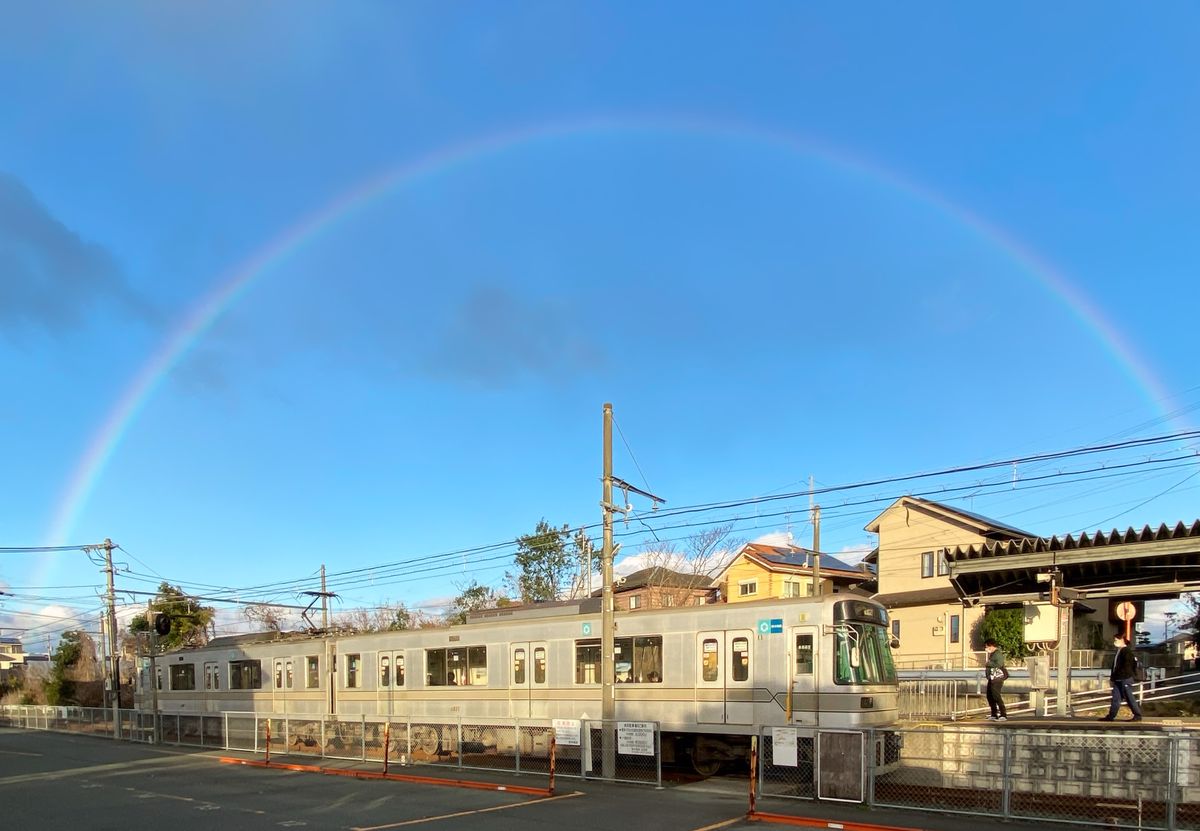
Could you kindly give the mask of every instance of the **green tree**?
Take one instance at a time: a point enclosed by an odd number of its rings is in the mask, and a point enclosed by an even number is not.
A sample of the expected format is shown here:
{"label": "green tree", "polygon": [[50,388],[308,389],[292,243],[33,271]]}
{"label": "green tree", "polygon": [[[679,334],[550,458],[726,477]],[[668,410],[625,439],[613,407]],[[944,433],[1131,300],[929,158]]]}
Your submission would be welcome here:
{"label": "green tree", "polygon": [[80,631],[67,631],[62,636],[51,658],[51,668],[45,687],[47,703],[51,705],[62,705],[76,703],[76,686],[73,671],[85,657],[85,650],[95,650],[90,638]]}
{"label": "green tree", "polygon": [[572,573],[578,561],[578,555],[568,526],[564,525],[560,528],[552,527],[544,518],[538,522],[534,532],[516,539],[517,551],[513,559],[518,571],[507,575],[510,585],[522,603],[557,600],[570,587]]}
{"label": "green tree", "polygon": [[161,613],[171,622],[168,634],[159,637],[159,649],[172,649],[184,646],[203,646],[208,642],[209,630],[215,616],[215,609],[204,606],[197,600],[164,581],[151,603],[149,613],[133,616],[128,629],[133,633],[148,632],[152,625],[154,616]]}
{"label": "green tree", "polygon": [[1024,614],[1022,608],[997,608],[987,612],[978,625],[977,636],[981,647],[983,642],[989,639],[994,640],[1003,651],[1008,659],[1021,659],[1029,652],[1024,639]]}

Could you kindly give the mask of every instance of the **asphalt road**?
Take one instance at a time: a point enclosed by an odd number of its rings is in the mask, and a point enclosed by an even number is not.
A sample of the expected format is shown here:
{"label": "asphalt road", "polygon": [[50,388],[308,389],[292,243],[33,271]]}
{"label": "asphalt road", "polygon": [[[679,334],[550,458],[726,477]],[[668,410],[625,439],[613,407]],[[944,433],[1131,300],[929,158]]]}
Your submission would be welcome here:
{"label": "asphalt road", "polygon": [[[744,820],[748,799],[742,781],[720,779],[662,789],[560,779],[555,797],[391,781],[370,780],[222,764],[219,753],[158,748],[91,737],[0,728],[0,816],[6,829],[48,829],[192,831],[219,827],[223,831],[299,828],[368,831],[427,828],[431,831],[503,831],[514,829],[557,831],[689,831],[770,827]],[[947,831],[969,824],[973,831],[1017,830],[1039,826],[909,812],[873,811],[851,805],[773,800],[759,810],[823,818],[831,823],[865,823]],[[489,777],[493,782],[544,788],[545,777]],[[443,771],[421,771],[432,777],[445,776]]]}

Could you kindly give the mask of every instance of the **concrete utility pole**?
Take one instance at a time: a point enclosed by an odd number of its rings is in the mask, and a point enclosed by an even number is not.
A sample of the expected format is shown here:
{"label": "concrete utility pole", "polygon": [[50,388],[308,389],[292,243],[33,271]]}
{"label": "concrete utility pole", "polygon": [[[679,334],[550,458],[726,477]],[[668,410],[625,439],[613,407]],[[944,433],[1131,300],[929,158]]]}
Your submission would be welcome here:
{"label": "concrete utility pole", "polygon": [[322,630],[328,630],[328,596],[326,582],[326,568],[323,563],[320,568],[322,604]]}
{"label": "concrete utility pole", "polygon": [[603,736],[602,777],[609,780],[615,778],[615,733],[612,722],[615,718],[615,702],[613,685],[615,677],[615,629],[613,583],[613,515],[615,508],[612,503],[613,476],[612,471],[612,403],[604,403],[603,408],[603,464],[602,511],[603,515],[602,572],[602,599],[601,668]]}
{"label": "concrete utility pole", "polygon": [[147,600],[147,620],[149,624],[149,645],[148,680],[151,696],[152,726],[152,744],[158,744],[160,735],[159,728],[157,668],[156,664],[157,642],[157,630],[152,600]]}
{"label": "concrete utility pole", "polygon": [[819,596],[823,593],[820,575],[820,506],[815,504],[812,508],[813,535],[812,568],[813,592],[813,596]]}
{"label": "concrete utility pole", "polygon": [[112,550],[116,547],[108,537],[101,546],[105,553],[105,568],[107,584],[107,610],[110,655],[111,659],[111,673],[113,724],[113,734],[115,739],[120,739],[120,719],[119,715],[120,699],[120,683],[119,670],[120,660],[118,644],[115,604],[114,573],[112,558]]}

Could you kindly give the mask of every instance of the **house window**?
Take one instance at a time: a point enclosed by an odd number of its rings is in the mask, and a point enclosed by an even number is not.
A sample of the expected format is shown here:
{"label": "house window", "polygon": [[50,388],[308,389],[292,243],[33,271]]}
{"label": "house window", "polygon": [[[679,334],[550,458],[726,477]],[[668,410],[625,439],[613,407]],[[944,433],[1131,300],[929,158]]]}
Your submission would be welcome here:
{"label": "house window", "polygon": [[346,688],[351,689],[359,687],[359,677],[361,658],[360,654],[348,654],[346,657]]}
{"label": "house window", "polygon": [[379,657],[380,673],[380,686],[385,688],[390,686],[390,658],[386,654]]}
{"label": "house window", "polygon": [[205,668],[205,690],[220,690],[219,679],[219,674],[217,662],[206,662],[204,666]]}
{"label": "house window", "polygon": [[922,552],[921,559],[921,574],[922,578],[928,578],[934,576],[934,555],[932,551]]}
{"label": "house window", "polygon": [[319,687],[320,674],[319,671],[319,656],[306,656],[306,688],[314,689]]}
{"label": "house window", "polygon": [[706,639],[702,641],[701,660],[702,680],[708,682],[718,681],[719,675],[719,647],[717,639]]}
{"label": "house window", "polygon": [[733,639],[731,647],[731,662],[733,681],[746,681],[749,676],[749,639],[742,637]]}
{"label": "house window", "polygon": [[900,638],[900,620],[893,618],[891,622],[891,626],[892,636],[896,638]]}
{"label": "house window", "polygon": [[641,597],[636,595],[629,597],[628,608],[631,610],[635,610],[641,606]]}
{"label": "house window", "polygon": [[546,684],[547,655],[545,647],[536,647],[533,651],[534,673],[533,680],[535,684]]}
{"label": "house window", "polygon": [[190,663],[186,664],[176,664],[170,666],[170,686],[171,690],[195,690],[195,665]]}
{"label": "house window", "polygon": [[752,596],[757,594],[757,580],[755,579],[740,581],[738,585],[739,592],[739,596],[742,597]]}
{"label": "house window", "polygon": [[940,576],[947,576],[949,572],[948,561],[945,552],[941,552],[937,558],[937,574]]}
{"label": "house window", "polygon": [[950,625],[950,643],[960,643],[960,615],[950,615],[949,621]]}
{"label": "house window", "polygon": [[662,605],[665,607],[671,607],[675,606],[675,596],[670,594],[666,594],[662,596]]}
{"label": "house window", "polygon": [[229,689],[260,689],[262,685],[262,673],[261,660],[243,660],[241,661],[230,661],[229,665],[230,677]]}
{"label": "house window", "polygon": [[429,686],[487,686],[487,661],[486,646],[473,646],[427,650],[427,682]]}

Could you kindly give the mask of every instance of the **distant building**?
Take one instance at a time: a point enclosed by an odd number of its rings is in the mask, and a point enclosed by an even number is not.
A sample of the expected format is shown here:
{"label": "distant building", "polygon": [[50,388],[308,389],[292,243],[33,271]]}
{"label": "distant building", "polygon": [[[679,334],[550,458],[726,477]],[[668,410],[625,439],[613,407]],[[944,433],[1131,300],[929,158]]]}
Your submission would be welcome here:
{"label": "distant building", "polygon": [[749,543],[742,548],[716,579],[727,602],[733,603],[775,598],[786,598],[810,596],[814,594],[814,563],[818,571],[823,595],[849,591],[873,579],[873,575],[823,553],[814,559],[814,552],[794,545],[783,546]]}
{"label": "distant building", "polygon": [[[625,610],[634,611],[642,609],[703,605],[716,599],[713,580],[707,576],[682,573],[661,567],[645,568],[626,576],[615,578],[613,588],[615,610]],[[601,597],[603,589],[593,592],[592,597]]]}
{"label": "distant building", "polygon": [[10,637],[0,637],[0,671],[7,671],[23,665],[26,659],[22,641],[18,638]]}

